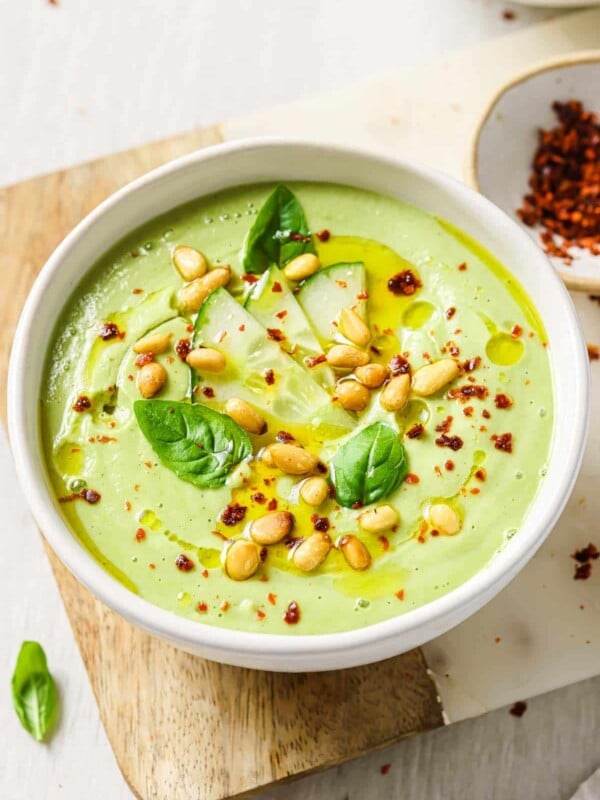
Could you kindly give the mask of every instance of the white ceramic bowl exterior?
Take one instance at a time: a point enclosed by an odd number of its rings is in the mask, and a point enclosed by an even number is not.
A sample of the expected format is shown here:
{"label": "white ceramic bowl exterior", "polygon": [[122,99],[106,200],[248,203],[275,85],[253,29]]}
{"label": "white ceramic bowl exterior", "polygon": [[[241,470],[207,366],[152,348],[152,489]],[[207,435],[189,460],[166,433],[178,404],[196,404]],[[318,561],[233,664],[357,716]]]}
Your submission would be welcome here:
{"label": "white ceramic bowl exterior", "polygon": [[[253,668],[288,671],[322,670],[350,667],[397,655],[440,635],[469,616],[501,590],[526,563],[547,536],[565,504],[579,468],[587,425],[589,379],[587,356],[579,325],[567,292],[541,251],[511,220],[479,194],[437,173],[355,150],[290,141],[259,140],[220,146],[194,153],[151,172],[110,197],[77,226],[49,259],[30,293],[15,336],[9,376],[9,432],[19,477],[35,518],[54,551],[81,582],[109,606],[135,624],[185,650],[221,662]],[[369,627],[349,632],[314,636],[284,636],[233,631],[187,620],[157,607],[131,593],[106,573],[77,541],[62,518],[45,470],[39,432],[39,398],[46,348],[57,317],[84,273],[113,243],[144,222],[186,201],[227,187],[252,182],[308,179],[354,185],[397,197],[443,217],[469,233],[515,273],[537,305],[547,327],[554,380],[556,426],[547,476],[521,530],[487,567],[456,590],[423,607]]]}
{"label": "white ceramic bowl exterior", "polygon": [[[549,129],[556,126],[557,120],[551,106],[554,101],[581,100],[587,109],[600,114],[600,51],[563,58],[558,62],[550,62],[535,67],[525,75],[516,78],[501,90],[488,109],[476,136],[473,155],[472,180],[482,193],[507,213],[539,244],[539,230],[524,225],[517,216],[516,209],[521,206],[523,197],[529,190],[528,183],[533,155],[537,146],[539,128]],[[594,256],[588,250],[573,250],[574,260],[571,266],[554,257],[552,262],[570,288],[592,291],[600,290],[600,256]]]}

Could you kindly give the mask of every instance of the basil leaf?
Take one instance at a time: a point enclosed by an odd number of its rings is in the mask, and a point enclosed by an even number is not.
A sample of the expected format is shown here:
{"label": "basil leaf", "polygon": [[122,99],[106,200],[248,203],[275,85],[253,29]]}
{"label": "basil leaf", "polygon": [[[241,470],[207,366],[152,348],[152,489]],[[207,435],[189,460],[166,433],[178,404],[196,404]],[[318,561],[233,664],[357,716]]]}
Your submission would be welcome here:
{"label": "basil leaf", "polygon": [[337,452],[331,464],[332,478],[335,488],[337,501],[343,506],[367,505],[387,496],[398,487],[406,475],[408,470],[405,451],[394,429],[384,423],[378,422],[365,428],[342,445]]}
{"label": "basil leaf", "polygon": [[216,488],[224,485],[232,468],[252,454],[252,444],[246,432],[229,417],[203,405],[155,399],[135,401],[134,411],[141,430],[162,463],[180,478],[202,488]]}
{"label": "basil leaf", "polygon": [[26,641],[22,644],[11,681],[13,705],[23,727],[38,741],[44,741],[54,721],[58,706],[58,698],[55,683],[48,669],[46,657],[43,649],[40,644],[34,641]]}
{"label": "basil leaf", "polygon": [[284,186],[279,185],[265,201],[246,237],[241,254],[242,266],[246,272],[258,274],[264,272],[272,263],[282,267],[290,260],[306,252],[315,253],[315,249],[302,208],[293,193]]}

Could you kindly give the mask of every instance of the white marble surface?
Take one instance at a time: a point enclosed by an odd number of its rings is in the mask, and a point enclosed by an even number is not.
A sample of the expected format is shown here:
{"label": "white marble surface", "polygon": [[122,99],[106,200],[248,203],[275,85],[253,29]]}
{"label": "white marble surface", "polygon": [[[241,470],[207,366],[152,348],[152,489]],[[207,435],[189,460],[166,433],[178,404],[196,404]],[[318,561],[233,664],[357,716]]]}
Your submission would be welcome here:
{"label": "white marble surface", "polygon": [[[0,184],[114,150],[328,89],[345,86],[380,72],[390,73],[548,17],[550,12],[520,8],[513,22],[501,18],[508,4],[482,0],[373,1],[346,0],[343,6],[333,0],[263,0],[258,14],[256,3],[173,0],[169,3],[137,0],[60,0],[58,7],[41,0],[6,0],[0,8]],[[600,761],[596,742],[600,719],[599,678],[533,701],[525,717],[516,719],[503,710],[410,741],[268,795],[273,798],[453,798],[566,798]],[[45,646],[63,696],[63,719],[50,746],[38,746],[22,731],[12,713],[8,690],[0,690],[0,797],[7,800],[49,798],[132,798],[115,764],[99,720],[87,680],[36,533],[15,483],[6,443],[0,437],[0,503],[4,513],[0,546],[0,687],[7,687],[15,656],[22,638],[38,638]],[[385,762],[393,765],[385,777],[379,770]],[[530,678],[523,663],[524,687]]]}

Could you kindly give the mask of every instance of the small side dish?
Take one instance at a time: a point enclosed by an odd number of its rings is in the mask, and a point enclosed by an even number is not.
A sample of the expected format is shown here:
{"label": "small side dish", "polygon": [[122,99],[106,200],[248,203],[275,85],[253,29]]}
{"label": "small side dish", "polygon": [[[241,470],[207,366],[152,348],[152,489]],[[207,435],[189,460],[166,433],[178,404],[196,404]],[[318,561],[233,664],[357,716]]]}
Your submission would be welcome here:
{"label": "small side dish", "polygon": [[47,466],[64,516],[83,545],[121,584],[162,608],[208,624],[249,631],[314,634],[349,630],[379,622],[435,600],[480,571],[518,530],[544,476],[553,426],[552,387],[545,331],[533,304],[513,277],[483,248],[447,223],[400,201],[354,188],[322,183],[241,186],[183,206],[131,233],[96,264],[68,302],[49,351],[42,403],[42,424]]}

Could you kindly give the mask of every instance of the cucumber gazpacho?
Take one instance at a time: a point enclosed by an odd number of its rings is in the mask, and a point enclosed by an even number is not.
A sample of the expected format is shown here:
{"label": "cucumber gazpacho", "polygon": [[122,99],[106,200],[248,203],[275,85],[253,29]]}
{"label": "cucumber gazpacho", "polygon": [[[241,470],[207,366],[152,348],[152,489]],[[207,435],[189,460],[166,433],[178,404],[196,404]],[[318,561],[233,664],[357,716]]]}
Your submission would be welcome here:
{"label": "cucumber gazpacho", "polygon": [[131,590],[156,605],[191,619],[241,630],[280,633],[328,633],[365,626],[414,609],[450,591],[482,569],[520,528],[544,474],[552,430],[552,391],[546,336],[535,309],[517,282],[488,252],[444,221],[394,199],[350,187],[315,183],[292,183],[288,186],[242,186],[180,207],[130,234],[93,267],[67,304],[49,352],[41,415],[48,468],[63,512],[75,535],[104,568]]}

